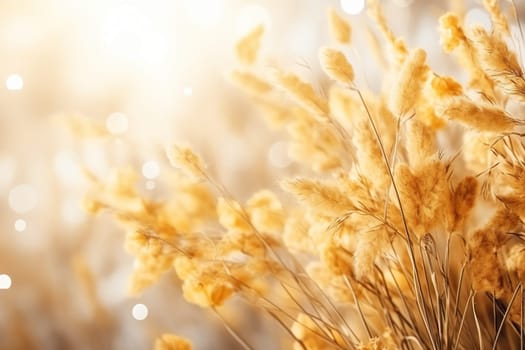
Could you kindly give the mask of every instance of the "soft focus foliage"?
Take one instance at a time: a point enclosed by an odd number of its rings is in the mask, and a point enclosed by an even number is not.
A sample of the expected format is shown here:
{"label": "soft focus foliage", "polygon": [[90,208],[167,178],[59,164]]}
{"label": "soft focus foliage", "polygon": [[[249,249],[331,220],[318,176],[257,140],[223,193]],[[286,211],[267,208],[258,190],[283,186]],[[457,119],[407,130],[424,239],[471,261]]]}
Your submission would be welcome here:
{"label": "soft focus foliage", "polygon": [[[424,48],[410,48],[389,26],[378,1],[369,1],[369,13],[383,37],[387,59],[381,91],[373,92],[357,82],[349,56],[351,27],[344,17],[332,10],[329,15],[331,31],[340,48],[323,48],[320,52],[321,67],[334,82],[326,95],[298,74],[274,67],[269,72],[255,64],[264,28],[258,27],[241,39],[235,48],[241,68],[231,74],[232,81],[248,92],[272,126],[288,134],[291,155],[300,165],[295,176],[281,181],[285,193],[261,190],[244,202],[234,199],[195,153],[186,146],[168,147],[167,156],[176,169],[169,200],[157,201],[141,194],[135,187],[133,172],[120,172],[112,184],[93,177],[94,190],[89,196],[90,208],[109,210],[126,229],[126,247],[136,260],[131,286],[132,292],[137,293],[156,283],[164,272],[174,269],[181,281],[186,301],[213,310],[243,347],[258,346],[244,341],[223,315],[229,304],[241,299],[282,326],[289,337],[285,344],[294,349],[520,349],[523,343],[524,224],[525,212],[525,150],[521,104],[525,98],[522,66],[508,33],[510,26],[497,1],[483,1],[495,27],[489,32],[479,27],[465,27],[459,14],[445,13],[439,21],[443,49],[455,55],[468,78],[445,76],[431,66]],[[157,343],[157,349],[189,349],[184,340],[164,335]]]}

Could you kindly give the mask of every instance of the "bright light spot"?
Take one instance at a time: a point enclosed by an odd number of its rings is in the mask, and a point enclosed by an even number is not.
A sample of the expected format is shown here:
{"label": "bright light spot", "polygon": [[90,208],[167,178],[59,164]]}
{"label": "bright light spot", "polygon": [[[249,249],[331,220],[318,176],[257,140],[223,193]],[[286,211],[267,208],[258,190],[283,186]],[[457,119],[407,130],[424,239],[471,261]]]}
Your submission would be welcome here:
{"label": "bright light spot", "polygon": [[237,20],[236,27],[237,35],[242,36],[248,33],[255,27],[260,24],[264,26],[267,31],[271,28],[271,17],[267,9],[259,5],[252,4],[244,6],[241,10]]}
{"label": "bright light spot", "polygon": [[24,82],[21,76],[17,74],[12,74],[7,77],[6,82],[6,86],[8,90],[15,91],[22,90],[24,85]]}
{"label": "bright light spot", "polygon": [[156,185],[155,181],[150,180],[146,181],[146,182],[145,186],[147,190],[151,190],[155,189]]}
{"label": "bright light spot", "polygon": [[6,274],[0,274],[0,289],[8,289],[11,287],[12,283],[10,276]]}
{"label": "bright light spot", "polygon": [[394,3],[398,6],[403,7],[407,7],[411,5],[414,1],[415,0],[393,0]]}
{"label": "bright light spot", "polygon": [[490,15],[480,7],[470,9],[465,16],[465,23],[466,27],[471,27],[475,25],[480,25],[487,30],[491,30],[492,25]]}
{"label": "bright light spot", "polygon": [[351,15],[356,15],[360,13],[364,10],[365,6],[365,0],[341,0],[341,2],[340,3],[343,11]]}
{"label": "bright light spot", "polygon": [[14,224],[14,227],[17,232],[24,232],[27,227],[27,223],[23,220],[21,219],[17,219]]}
{"label": "bright light spot", "polygon": [[119,61],[134,63],[158,64],[163,62],[167,59],[168,47],[168,42],[164,36],[155,29],[154,22],[148,18],[140,8],[131,4],[124,4],[113,8],[106,14],[102,28],[102,33],[108,53]]}
{"label": "bright light spot", "polygon": [[30,211],[36,207],[38,201],[36,192],[32,186],[27,184],[23,184],[17,186],[10,191],[8,200],[10,208],[14,211],[20,214],[26,213]]}
{"label": "bright light spot", "polygon": [[143,304],[135,304],[132,310],[132,315],[135,319],[140,321],[146,319],[148,315],[148,308]]}
{"label": "bright light spot", "polygon": [[148,161],[143,164],[142,169],[142,173],[145,178],[150,179],[154,179],[158,177],[160,173],[160,169],[159,164],[155,161]]}
{"label": "bright light spot", "polygon": [[122,113],[118,112],[117,112],[110,114],[107,118],[106,123],[106,127],[110,133],[115,134],[121,134],[125,133],[128,129],[128,119],[126,115]]}
{"label": "bright light spot", "polygon": [[4,188],[10,185],[14,177],[16,169],[16,164],[13,158],[4,154],[3,156],[0,156],[0,189]]}
{"label": "bright light spot", "polygon": [[107,46],[119,45],[123,44],[127,45],[129,44],[134,45],[133,40],[141,31],[145,24],[145,20],[143,15],[137,7],[127,4],[125,4],[111,9],[107,14],[104,19],[103,31]]}
{"label": "bright light spot", "polygon": [[222,18],[224,10],[224,0],[185,0],[186,12],[189,18],[192,23],[202,27],[209,27],[214,25]]}
{"label": "bright light spot", "polygon": [[153,64],[157,64],[163,62],[167,57],[168,48],[168,44],[166,38],[158,33],[145,31],[143,34],[141,39],[142,43],[141,47],[142,57],[146,63]]}
{"label": "bright light spot", "polygon": [[284,168],[290,165],[292,162],[288,154],[288,144],[285,142],[275,142],[270,148],[268,154],[268,158],[271,165],[277,168]]}
{"label": "bright light spot", "polygon": [[183,94],[184,96],[188,96],[188,97],[193,95],[193,89],[190,87],[184,87],[183,90]]}

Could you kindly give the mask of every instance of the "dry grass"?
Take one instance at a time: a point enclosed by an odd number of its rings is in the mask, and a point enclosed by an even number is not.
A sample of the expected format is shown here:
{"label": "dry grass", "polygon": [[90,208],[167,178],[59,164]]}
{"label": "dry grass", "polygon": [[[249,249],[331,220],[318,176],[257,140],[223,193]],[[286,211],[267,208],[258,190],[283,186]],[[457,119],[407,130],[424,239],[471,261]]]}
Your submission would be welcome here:
{"label": "dry grass", "polygon": [[[283,188],[298,198],[296,204],[283,205],[278,195],[268,191],[258,192],[244,204],[237,201],[208,173],[201,159],[187,148],[176,147],[168,151],[169,158],[191,176],[179,176],[179,188],[168,203],[157,203],[138,194],[129,178],[123,178],[120,186],[107,186],[99,181],[91,199],[96,208],[109,208],[127,229],[127,246],[137,260],[132,289],[137,293],[155,282],[162,273],[175,267],[186,299],[221,315],[221,307],[233,297],[241,298],[283,327],[289,337],[288,345],[294,349],[521,349],[525,340],[523,323],[525,268],[524,218],[525,214],[525,146],[521,129],[522,117],[506,107],[509,100],[522,101],[522,67],[507,43],[509,26],[495,1],[483,1],[495,22],[494,33],[463,27],[458,15],[447,14],[440,19],[444,49],[457,52],[460,63],[469,66],[470,81],[464,87],[452,77],[442,77],[426,64],[426,52],[420,48],[409,49],[389,28],[378,4],[372,1],[369,11],[386,39],[386,52],[395,53],[387,68],[398,77],[380,95],[364,90],[354,81],[354,72],[343,51],[324,49],[321,55],[324,71],[341,85],[327,100],[294,74],[278,71],[272,79],[291,101],[285,100],[249,68],[234,74],[234,79],[262,104],[280,112],[278,126],[289,132],[296,160],[315,171],[317,176],[283,180]],[[263,29],[258,28],[237,45],[240,63],[253,65]],[[440,150],[446,137],[437,138],[438,131],[447,134],[459,129],[465,137],[454,158],[445,158]],[[350,28],[342,17],[331,11],[331,23],[337,42],[349,44]],[[164,335],[157,343],[157,349],[188,349],[185,339]],[[242,339],[224,318],[225,327],[247,348],[258,347]]]}

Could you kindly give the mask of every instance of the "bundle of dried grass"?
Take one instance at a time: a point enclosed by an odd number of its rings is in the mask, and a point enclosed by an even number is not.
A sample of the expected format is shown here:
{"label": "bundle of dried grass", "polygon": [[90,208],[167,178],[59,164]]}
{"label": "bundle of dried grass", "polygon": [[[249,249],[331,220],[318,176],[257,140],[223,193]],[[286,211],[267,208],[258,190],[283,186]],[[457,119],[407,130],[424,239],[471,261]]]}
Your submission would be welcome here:
{"label": "bundle of dried grass", "polygon": [[[278,71],[273,80],[292,99],[289,103],[280,96],[264,94],[272,89],[249,68],[233,78],[260,101],[286,113],[277,124],[290,133],[298,159],[317,173],[283,181],[283,188],[299,199],[293,205],[270,192],[258,192],[245,203],[237,202],[209,173],[200,158],[187,148],[177,147],[167,153],[171,161],[182,166],[189,176],[179,181],[191,183],[173,196],[191,199],[201,211],[186,212],[184,205],[177,208],[188,215],[169,216],[167,204],[146,199],[131,189],[125,192],[108,190],[92,194],[101,207],[109,207],[126,226],[131,250],[142,267],[135,271],[140,290],[155,282],[160,274],[174,267],[182,282],[185,299],[220,314],[231,299],[240,298],[281,325],[289,336],[286,344],[295,349],[521,349],[524,343],[523,268],[525,200],[523,177],[525,173],[525,144],[519,128],[521,118],[505,107],[509,97],[521,101],[522,66],[504,42],[509,26],[495,1],[484,1],[496,25],[493,35],[478,29],[467,35],[458,16],[449,13],[440,19],[445,50],[459,50],[460,62],[471,64],[472,80],[464,87],[452,77],[441,77],[431,71],[423,48],[408,49],[387,25],[377,1],[370,4],[371,15],[386,38],[387,50],[397,54],[387,68],[398,76],[382,95],[363,90],[354,80],[354,71],[343,52],[324,48],[319,58],[326,73],[342,86],[329,95],[329,102],[295,74]],[[441,151],[447,138],[437,132],[450,136],[454,133],[468,133],[471,139],[490,141],[467,155],[467,141],[454,149],[455,157],[446,157]],[[331,23],[336,41],[348,44],[351,27],[332,11]],[[187,349],[186,341],[165,334],[156,345],[162,349]],[[238,47],[256,47],[262,33],[259,29],[241,41]],[[253,348],[225,321],[225,325],[245,348]],[[255,63],[252,49],[248,58],[240,54],[240,63]],[[459,121],[465,128],[449,127]],[[446,116],[440,125],[434,121]]]}

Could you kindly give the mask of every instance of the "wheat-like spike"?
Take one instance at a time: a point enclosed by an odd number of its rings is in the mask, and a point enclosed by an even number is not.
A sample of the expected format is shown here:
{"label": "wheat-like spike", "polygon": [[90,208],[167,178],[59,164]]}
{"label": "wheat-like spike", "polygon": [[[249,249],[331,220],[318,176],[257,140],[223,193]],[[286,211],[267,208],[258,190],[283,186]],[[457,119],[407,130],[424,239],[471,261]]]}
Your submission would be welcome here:
{"label": "wheat-like spike", "polygon": [[306,203],[311,207],[331,215],[336,216],[344,215],[355,208],[354,204],[345,194],[341,192],[337,186],[316,180],[304,179],[296,179],[282,182],[282,187],[287,191],[295,195]]}
{"label": "wheat-like spike", "polygon": [[501,108],[483,103],[478,103],[466,98],[456,98],[449,101],[442,109],[438,109],[437,113],[452,120],[456,120],[479,131],[504,132],[509,132],[513,130],[518,123],[508,114]]}
{"label": "wheat-like spike", "polygon": [[433,129],[417,119],[413,118],[407,122],[406,148],[410,151],[408,155],[410,165],[414,168],[418,168],[420,166],[437,153],[436,133]]}
{"label": "wheat-like spike", "polygon": [[335,41],[341,44],[350,44],[351,40],[351,36],[352,32],[350,24],[338,14],[336,10],[332,8],[329,8],[328,13],[331,34]]}
{"label": "wheat-like spike", "polygon": [[173,167],[182,169],[191,175],[199,179],[205,178],[205,172],[206,166],[198,155],[194,153],[190,147],[182,145],[175,145],[166,148],[166,153],[168,158],[170,162]]}
{"label": "wheat-like spike", "polygon": [[487,33],[482,27],[477,27],[472,30],[470,37],[474,46],[480,66],[486,73],[496,84],[496,85],[506,93],[514,96],[525,102],[525,80],[523,71],[514,52],[510,51],[506,44],[500,36]]}
{"label": "wheat-like spike", "polygon": [[191,343],[187,339],[171,334],[164,334],[155,340],[155,350],[192,350]]}
{"label": "wheat-like spike", "polygon": [[409,51],[405,42],[403,38],[394,36],[395,35],[388,25],[378,0],[368,0],[368,14],[375,22],[388,43],[388,53],[391,55],[394,66],[398,66],[403,63],[407,56]]}
{"label": "wheat-like spike", "polygon": [[483,0],[483,4],[486,9],[490,13],[492,21],[494,25],[495,32],[502,36],[506,36],[510,35],[509,25],[508,20],[502,12],[498,0]]}
{"label": "wheat-like spike", "polygon": [[272,90],[272,86],[261,78],[250,72],[238,70],[234,70],[230,75],[231,81],[254,96],[260,96],[266,94]]}
{"label": "wheat-like spike", "polygon": [[245,36],[239,40],[235,47],[236,54],[238,59],[242,64],[249,65],[253,64],[256,60],[260,46],[260,42],[263,34],[264,34],[264,26],[261,24],[257,26]]}
{"label": "wheat-like spike", "polygon": [[390,96],[390,107],[392,111],[396,116],[401,117],[406,115],[413,111],[421,93],[423,85],[425,81],[428,70],[426,63],[426,52],[422,49],[416,49],[411,52],[404,62],[402,66],[397,80],[396,87],[392,92]]}
{"label": "wheat-like spike", "polygon": [[351,65],[347,60],[344,54],[340,51],[333,49],[324,47],[320,49],[319,53],[319,57],[321,65],[323,69],[330,78],[339,82],[346,84],[351,84],[354,79],[354,73],[353,69]]}
{"label": "wheat-like spike", "polygon": [[327,100],[317,95],[312,85],[304,82],[297,75],[290,73],[286,73],[279,71],[277,71],[274,76],[274,82],[301,106],[316,116],[327,116],[329,112],[328,104]]}

